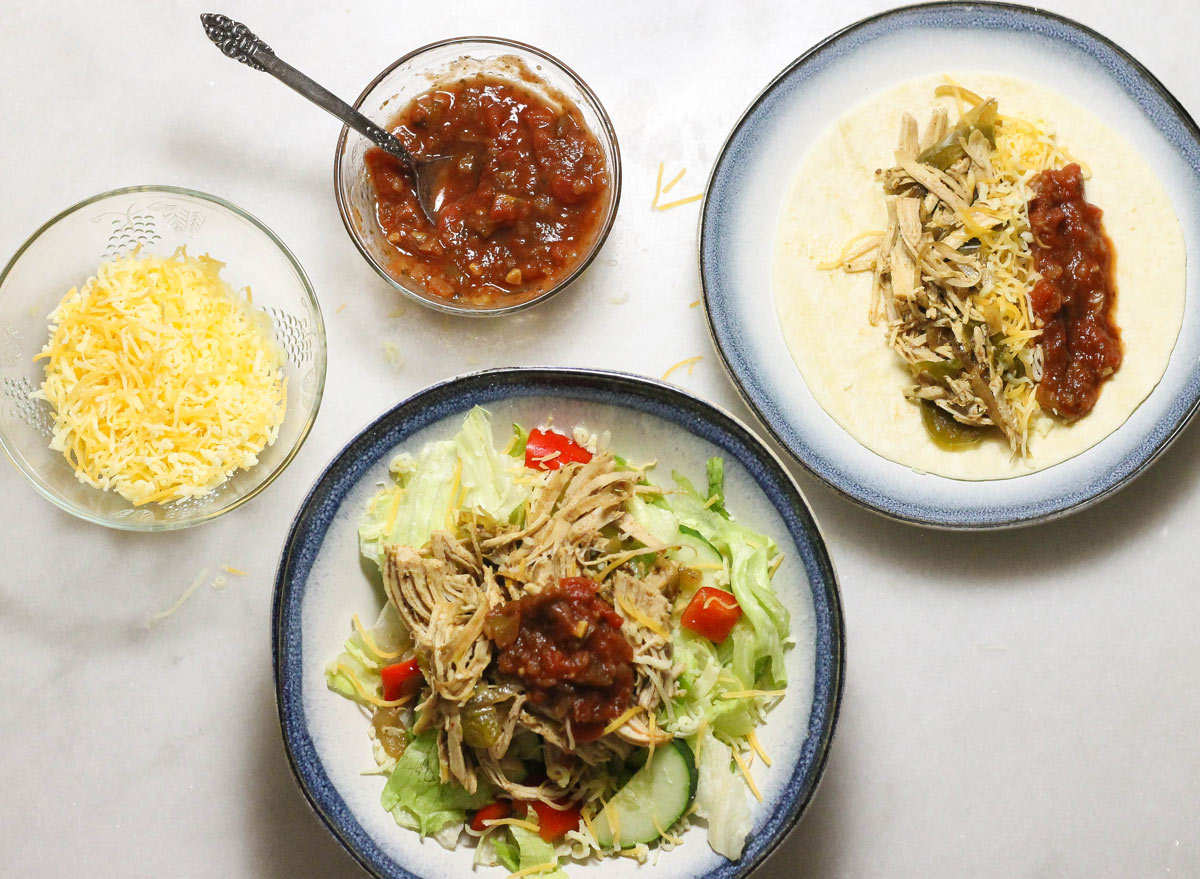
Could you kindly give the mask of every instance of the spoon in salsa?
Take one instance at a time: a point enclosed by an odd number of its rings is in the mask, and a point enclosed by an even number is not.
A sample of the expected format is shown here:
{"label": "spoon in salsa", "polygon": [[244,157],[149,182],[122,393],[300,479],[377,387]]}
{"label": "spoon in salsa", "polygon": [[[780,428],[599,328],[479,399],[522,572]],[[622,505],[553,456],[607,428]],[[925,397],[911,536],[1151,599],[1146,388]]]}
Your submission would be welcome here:
{"label": "spoon in salsa", "polygon": [[436,226],[440,203],[440,190],[445,168],[452,158],[442,156],[416,157],[391,133],[378,125],[307,76],[277,57],[270,46],[241,23],[221,14],[205,13],[200,16],[206,35],[225,55],[254,69],[267,72],[312,102],[328,112],[404,163],[413,174],[419,204],[428,221]]}

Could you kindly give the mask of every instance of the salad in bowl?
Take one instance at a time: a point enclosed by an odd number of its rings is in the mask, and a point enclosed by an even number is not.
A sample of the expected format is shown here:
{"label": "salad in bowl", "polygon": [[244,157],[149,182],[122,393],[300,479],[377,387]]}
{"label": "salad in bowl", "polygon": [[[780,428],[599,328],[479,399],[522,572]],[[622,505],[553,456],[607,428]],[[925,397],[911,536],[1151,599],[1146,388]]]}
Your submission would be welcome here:
{"label": "salad in bowl", "polygon": [[561,877],[572,863],[621,856],[643,859],[677,846],[692,823],[707,827],[707,842],[718,855],[738,859],[753,825],[750,798],[759,795],[754,763],[771,764],[757,734],[771,709],[787,697],[790,619],[771,582],[784,557],[774,540],[742,524],[725,503],[723,457],[697,461],[696,472],[659,474],[654,462],[624,458],[608,434],[575,424],[514,424],[499,443],[489,411],[475,406],[454,435],[391,457],[387,478],[361,510],[357,540],[365,568],[378,572],[386,602],[368,623],[353,613],[343,651],[324,666],[326,686],[359,706],[375,763],[363,769],[381,776],[380,805],[403,828],[451,849],[471,848],[475,865],[504,867],[511,874]]}

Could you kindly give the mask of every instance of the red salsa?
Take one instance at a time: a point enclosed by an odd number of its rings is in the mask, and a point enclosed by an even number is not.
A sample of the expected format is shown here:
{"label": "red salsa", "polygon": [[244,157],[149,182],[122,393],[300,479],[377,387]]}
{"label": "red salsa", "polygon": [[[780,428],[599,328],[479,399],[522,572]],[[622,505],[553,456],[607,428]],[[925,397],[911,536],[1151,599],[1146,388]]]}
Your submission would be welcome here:
{"label": "red salsa", "polygon": [[598,584],[586,578],[565,578],[558,585],[491,609],[485,622],[485,631],[497,646],[497,670],[519,679],[526,685],[529,701],[572,723],[575,739],[585,741],[598,737],[606,723],[623,713],[632,702],[634,675],[632,648],[621,632],[622,616],[596,594]]}
{"label": "red salsa", "polygon": [[1072,164],[1058,171],[1044,170],[1033,180],[1029,214],[1035,243],[1033,250],[1035,266],[1041,277],[1029,295],[1033,311],[1043,329],[1039,340],[1043,353],[1043,374],[1036,391],[1041,406],[1066,419],[1078,419],[1093,409],[1102,385],[1120,366],[1123,354],[1120,333],[1113,316],[1116,300],[1113,248],[1101,224],[1102,211],[1085,200],[1080,165]]}
{"label": "red salsa", "polygon": [[602,147],[587,126],[578,108],[563,97],[557,107],[529,88],[507,80],[480,74],[442,85],[413,99],[392,122],[393,133],[417,156],[453,156],[439,182],[441,209],[434,227],[421,212],[411,174],[400,161],[376,147],[366,151],[365,164],[376,194],[377,221],[395,252],[388,271],[400,280],[411,279],[432,295],[465,304],[491,306],[519,303],[546,291],[576,268],[599,232],[608,202],[609,173]]}

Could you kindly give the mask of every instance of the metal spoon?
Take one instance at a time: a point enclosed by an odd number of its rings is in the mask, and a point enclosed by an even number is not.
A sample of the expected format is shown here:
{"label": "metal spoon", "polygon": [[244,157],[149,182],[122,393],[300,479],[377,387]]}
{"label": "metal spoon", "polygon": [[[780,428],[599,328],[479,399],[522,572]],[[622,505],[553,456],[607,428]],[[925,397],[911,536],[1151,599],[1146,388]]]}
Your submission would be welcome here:
{"label": "metal spoon", "polygon": [[440,201],[438,197],[443,171],[452,158],[442,156],[416,157],[392,134],[376,124],[307,76],[277,57],[269,46],[243,24],[220,14],[206,13],[199,16],[208,37],[225,55],[254,69],[267,72],[315,104],[321,107],[407,165],[414,175],[419,203],[427,219],[436,227]]}

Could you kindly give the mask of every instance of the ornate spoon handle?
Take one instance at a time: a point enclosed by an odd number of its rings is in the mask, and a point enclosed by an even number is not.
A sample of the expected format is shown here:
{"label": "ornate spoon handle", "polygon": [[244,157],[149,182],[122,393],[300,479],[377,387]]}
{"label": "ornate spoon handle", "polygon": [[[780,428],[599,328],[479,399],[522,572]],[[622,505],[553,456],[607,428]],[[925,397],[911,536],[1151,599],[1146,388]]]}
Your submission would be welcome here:
{"label": "ornate spoon handle", "polygon": [[200,17],[207,36],[225,55],[254,69],[267,72],[315,104],[319,106],[388,152],[399,158],[411,167],[417,165],[414,157],[397,138],[304,74],[277,57],[270,46],[241,23],[221,14],[204,13]]}

